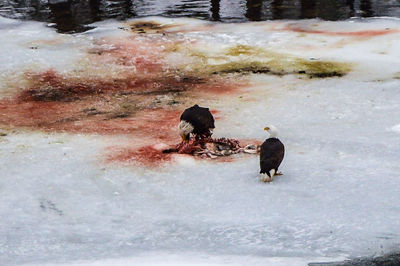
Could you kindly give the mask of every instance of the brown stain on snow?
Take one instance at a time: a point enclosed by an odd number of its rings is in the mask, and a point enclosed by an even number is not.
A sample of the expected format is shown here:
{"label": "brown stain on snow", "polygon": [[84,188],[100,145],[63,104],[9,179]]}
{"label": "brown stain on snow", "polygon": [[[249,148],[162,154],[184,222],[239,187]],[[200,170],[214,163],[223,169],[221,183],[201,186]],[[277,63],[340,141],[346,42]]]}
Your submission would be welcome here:
{"label": "brown stain on snow", "polygon": [[141,34],[152,33],[165,33],[166,30],[180,25],[178,24],[163,24],[153,21],[135,21],[127,23],[127,25],[132,32],[135,33]]}
{"label": "brown stain on snow", "polygon": [[210,23],[205,24],[189,25],[185,25],[181,23],[171,22],[164,24],[151,20],[137,20],[126,23],[126,27],[121,28],[122,30],[129,31],[135,34],[141,35],[150,34],[160,34],[164,35],[171,34],[193,32],[201,32],[212,31],[215,25]]}

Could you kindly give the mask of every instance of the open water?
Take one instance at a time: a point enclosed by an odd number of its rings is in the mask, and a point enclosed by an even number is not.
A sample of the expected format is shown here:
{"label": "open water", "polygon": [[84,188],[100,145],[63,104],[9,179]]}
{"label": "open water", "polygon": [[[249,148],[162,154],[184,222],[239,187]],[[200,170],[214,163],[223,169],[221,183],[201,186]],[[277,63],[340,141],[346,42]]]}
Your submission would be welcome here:
{"label": "open water", "polygon": [[122,20],[129,18],[151,16],[180,17],[191,17],[214,21],[231,22],[260,21],[283,19],[297,19],[320,18],[324,20],[342,20],[354,17],[374,17],[381,16],[400,17],[400,0],[387,0],[383,1],[375,0],[246,0],[146,0],[80,0],[0,0],[0,15],[11,18],[16,18],[49,22],[60,32],[66,33],[81,32],[90,28],[87,24],[111,18]]}

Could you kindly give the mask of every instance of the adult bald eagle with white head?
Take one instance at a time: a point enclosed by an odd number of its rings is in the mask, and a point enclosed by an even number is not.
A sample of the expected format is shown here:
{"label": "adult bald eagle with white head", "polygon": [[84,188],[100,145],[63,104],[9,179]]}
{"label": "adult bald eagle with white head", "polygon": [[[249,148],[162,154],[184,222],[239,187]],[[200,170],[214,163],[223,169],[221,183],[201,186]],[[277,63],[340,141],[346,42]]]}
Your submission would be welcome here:
{"label": "adult bald eagle with white head", "polygon": [[260,148],[260,167],[261,181],[266,182],[272,182],[275,175],[282,175],[278,171],[278,167],[279,167],[284,157],[285,149],[283,144],[277,137],[277,128],[271,125],[264,128],[264,130],[268,131],[270,135],[269,138],[264,141]]}
{"label": "adult bald eagle with white head", "polygon": [[189,141],[191,133],[197,140],[203,137],[211,137],[212,131],[215,127],[214,124],[214,120],[213,116],[209,110],[209,108],[201,107],[196,104],[189,108],[185,109],[180,118],[180,122],[178,126],[178,130],[181,137],[184,141]]}

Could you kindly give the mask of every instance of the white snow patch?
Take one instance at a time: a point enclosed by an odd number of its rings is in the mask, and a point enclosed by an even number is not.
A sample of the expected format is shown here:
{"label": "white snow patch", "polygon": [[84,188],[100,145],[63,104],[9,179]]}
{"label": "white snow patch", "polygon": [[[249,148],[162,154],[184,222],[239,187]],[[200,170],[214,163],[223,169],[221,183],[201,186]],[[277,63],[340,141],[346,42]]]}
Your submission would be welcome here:
{"label": "white snow patch", "polygon": [[399,124],[397,125],[396,125],[390,128],[391,131],[398,133],[400,133],[400,124]]}
{"label": "white snow patch", "polygon": [[162,151],[160,150],[164,150],[170,147],[170,146],[164,143],[156,143],[158,144],[154,144],[153,147],[154,149]]}

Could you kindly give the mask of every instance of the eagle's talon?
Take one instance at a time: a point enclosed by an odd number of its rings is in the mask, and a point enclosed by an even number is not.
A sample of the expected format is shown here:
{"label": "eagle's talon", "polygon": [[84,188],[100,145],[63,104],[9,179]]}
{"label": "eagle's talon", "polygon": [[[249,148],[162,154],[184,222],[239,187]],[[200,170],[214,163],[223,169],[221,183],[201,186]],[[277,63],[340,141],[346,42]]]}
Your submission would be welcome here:
{"label": "eagle's talon", "polygon": [[268,183],[273,181],[273,177],[269,177],[266,173],[262,173],[261,176],[261,178],[260,178],[262,182],[266,182],[264,183],[268,182]]}

